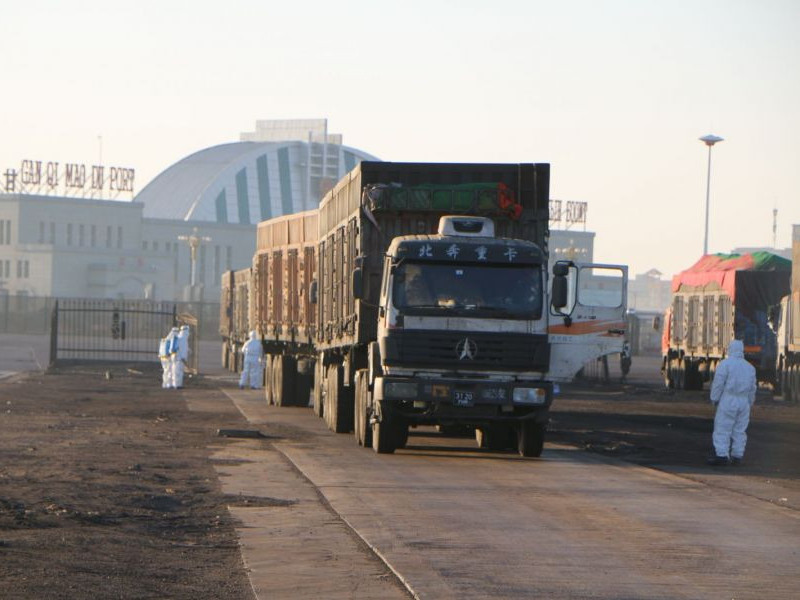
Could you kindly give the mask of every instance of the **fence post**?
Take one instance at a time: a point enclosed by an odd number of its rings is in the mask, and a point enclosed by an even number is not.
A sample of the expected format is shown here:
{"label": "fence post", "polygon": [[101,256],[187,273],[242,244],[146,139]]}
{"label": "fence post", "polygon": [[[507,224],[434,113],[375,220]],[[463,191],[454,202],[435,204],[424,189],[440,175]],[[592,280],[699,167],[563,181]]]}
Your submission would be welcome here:
{"label": "fence post", "polygon": [[50,356],[49,365],[54,366],[57,360],[58,320],[58,300],[56,299],[53,309],[51,321],[50,350]]}

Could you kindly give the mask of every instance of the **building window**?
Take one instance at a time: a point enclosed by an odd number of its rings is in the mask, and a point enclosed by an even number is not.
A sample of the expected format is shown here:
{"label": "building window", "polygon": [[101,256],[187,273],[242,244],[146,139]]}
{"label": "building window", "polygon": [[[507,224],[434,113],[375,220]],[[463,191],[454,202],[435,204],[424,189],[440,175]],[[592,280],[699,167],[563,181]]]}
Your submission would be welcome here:
{"label": "building window", "polygon": [[72,245],[73,230],[73,226],[70,222],[70,224],[67,224],[67,245]]}
{"label": "building window", "polygon": [[122,248],[122,242],[123,230],[122,226],[118,226],[117,231],[118,235],[117,242],[117,248]]}
{"label": "building window", "polygon": [[85,242],[85,228],[84,224],[79,224],[79,246],[84,246]]}
{"label": "building window", "polygon": [[171,242],[166,242],[165,245],[165,251],[168,255],[171,251]]}
{"label": "building window", "polygon": [[148,242],[145,240],[143,240],[142,243],[142,249],[143,251],[147,251],[148,247]]}
{"label": "building window", "polygon": [[96,225],[91,225],[90,230],[90,243],[91,247],[95,247],[96,245]]}
{"label": "building window", "polygon": [[39,228],[39,243],[42,244],[44,243],[45,233],[45,223],[42,221],[40,221]]}
{"label": "building window", "polygon": [[50,222],[49,233],[49,243],[51,244],[55,244],[55,222]]}
{"label": "building window", "polygon": [[226,270],[231,270],[232,266],[232,247],[230,246],[226,246]]}
{"label": "building window", "polygon": [[4,262],[4,266],[5,278],[8,279],[10,278],[10,260],[5,260]]}
{"label": "building window", "polygon": [[11,244],[11,220],[6,220],[5,225],[5,234],[6,244],[9,245]]}
{"label": "building window", "polygon": [[154,252],[158,252],[159,245],[158,241],[153,241],[152,244],[152,248]]}
{"label": "building window", "polygon": [[23,264],[23,278],[28,279],[30,275],[29,266],[29,261],[25,260]]}
{"label": "building window", "polygon": [[5,245],[5,220],[0,220],[0,245]]}
{"label": "building window", "polygon": [[111,248],[112,244],[112,228],[109,224],[109,226],[107,226],[106,245],[107,248]]}
{"label": "building window", "polygon": [[17,278],[22,278],[23,269],[22,267],[23,261],[19,260],[17,260]]}

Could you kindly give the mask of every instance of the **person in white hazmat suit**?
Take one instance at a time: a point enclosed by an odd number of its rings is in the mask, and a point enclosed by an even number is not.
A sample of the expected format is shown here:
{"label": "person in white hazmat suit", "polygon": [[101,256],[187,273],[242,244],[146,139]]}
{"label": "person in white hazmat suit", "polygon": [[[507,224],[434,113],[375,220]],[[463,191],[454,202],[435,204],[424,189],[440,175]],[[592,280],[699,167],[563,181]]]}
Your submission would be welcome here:
{"label": "person in white hazmat suit", "polygon": [[168,351],[167,352],[168,337],[164,337],[160,339],[158,350],[158,354],[162,367],[162,388],[166,388],[170,387],[170,359]]}
{"label": "person in white hazmat suit", "polygon": [[173,327],[165,339],[166,339],[165,349],[168,362],[167,385],[164,387],[171,388],[175,388],[175,379],[174,375],[175,371],[175,361],[177,360],[178,340],[179,329],[177,327]]}
{"label": "person in white hazmat suit", "polygon": [[756,371],[754,367],[745,360],[743,344],[740,340],[731,340],[726,357],[717,367],[714,377],[710,395],[711,402],[717,407],[714,423],[713,440],[715,456],[708,461],[711,465],[739,464],[744,455],[751,408],[754,403],[757,389]]}
{"label": "person in white hazmat suit", "polygon": [[185,325],[180,328],[176,336],[177,344],[177,349],[176,358],[173,362],[173,387],[178,388],[184,388],[184,383],[185,367],[188,361],[189,343],[189,327]]}
{"label": "person in white hazmat suit", "polygon": [[263,378],[262,368],[263,358],[263,348],[261,342],[257,337],[256,331],[252,330],[249,335],[249,340],[242,346],[243,361],[243,365],[238,388],[243,389],[247,384],[252,389],[260,389]]}

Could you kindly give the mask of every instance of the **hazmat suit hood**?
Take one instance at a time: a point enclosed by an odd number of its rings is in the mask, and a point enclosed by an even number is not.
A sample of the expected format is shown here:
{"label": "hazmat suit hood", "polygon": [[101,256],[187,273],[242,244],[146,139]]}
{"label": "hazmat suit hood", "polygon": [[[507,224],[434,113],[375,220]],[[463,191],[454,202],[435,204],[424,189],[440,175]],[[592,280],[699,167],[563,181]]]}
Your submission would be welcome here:
{"label": "hazmat suit hood", "polygon": [[744,358],[744,349],[742,341],[738,340],[732,340],[729,344],[728,349],[727,356],[734,358]]}
{"label": "hazmat suit hood", "polygon": [[249,336],[250,340],[255,340],[257,335],[257,334],[255,330],[251,330]]}

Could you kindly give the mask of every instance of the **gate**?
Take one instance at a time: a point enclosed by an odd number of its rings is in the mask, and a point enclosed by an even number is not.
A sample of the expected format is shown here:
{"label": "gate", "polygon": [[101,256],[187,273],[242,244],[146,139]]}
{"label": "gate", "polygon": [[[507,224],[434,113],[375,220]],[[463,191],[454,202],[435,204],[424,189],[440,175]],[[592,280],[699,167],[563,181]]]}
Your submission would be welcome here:
{"label": "gate", "polygon": [[169,333],[171,327],[178,322],[175,303],[138,300],[59,299],[55,303],[52,314],[50,348],[50,365],[63,360],[129,362],[158,362],[158,346],[160,339]]}

